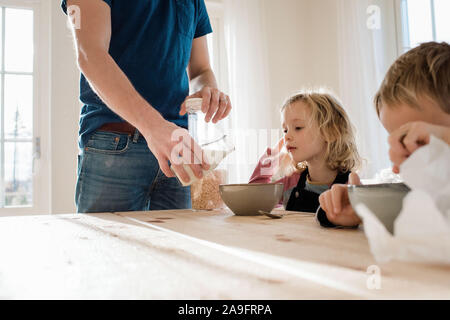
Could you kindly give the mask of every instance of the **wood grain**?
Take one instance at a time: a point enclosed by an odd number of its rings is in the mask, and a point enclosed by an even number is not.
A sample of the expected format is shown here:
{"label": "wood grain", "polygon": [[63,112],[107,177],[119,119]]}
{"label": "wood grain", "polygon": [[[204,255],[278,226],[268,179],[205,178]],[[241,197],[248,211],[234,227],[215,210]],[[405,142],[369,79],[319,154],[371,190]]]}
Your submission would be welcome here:
{"label": "wood grain", "polygon": [[0,299],[245,299],[450,299],[450,267],[444,266],[409,264],[397,262],[378,266],[381,271],[381,290],[371,290],[367,288],[368,267],[376,264],[371,254],[363,230],[330,230],[321,228],[310,214],[287,215],[283,219],[275,220],[262,216],[254,217],[236,217],[226,210],[197,212],[189,210],[109,214],[111,213],[0,218]]}

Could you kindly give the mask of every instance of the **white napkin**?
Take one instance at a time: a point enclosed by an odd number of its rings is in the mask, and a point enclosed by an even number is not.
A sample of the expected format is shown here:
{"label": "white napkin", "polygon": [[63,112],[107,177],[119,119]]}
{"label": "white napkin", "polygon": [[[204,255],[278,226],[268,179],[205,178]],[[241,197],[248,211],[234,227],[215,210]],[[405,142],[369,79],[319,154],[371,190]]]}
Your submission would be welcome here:
{"label": "white napkin", "polygon": [[413,190],[404,198],[402,210],[394,224],[394,235],[390,234],[378,219],[364,204],[360,204],[355,208],[361,216],[364,222],[364,229],[370,245],[371,250],[376,260],[382,263],[393,259],[398,260],[420,262],[441,263],[450,264],[450,148],[445,142],[432,136],[429,145],[422,147],[412,154],[401,166],[401,176],[406,184]]}

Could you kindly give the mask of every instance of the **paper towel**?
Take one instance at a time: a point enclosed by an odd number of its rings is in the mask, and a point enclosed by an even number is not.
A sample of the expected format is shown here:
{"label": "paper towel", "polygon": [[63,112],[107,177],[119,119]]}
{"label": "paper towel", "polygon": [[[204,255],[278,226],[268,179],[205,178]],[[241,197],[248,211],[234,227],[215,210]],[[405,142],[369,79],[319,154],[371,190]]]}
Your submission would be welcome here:
{"label": "paper towel", "polygon": [[365,232],[373,255],[378,262],[386,262],[393,259],[406,261],[440,263],[450,264],[450,148],[445,142],[432,136],[428,145],[420,148],[409,157],[401,166],[401,176],[404,181],[412,190],[404,199],[402,209],[394,224],[394,235],[390,234],[378,219],[364,204],[360,204],[355,208],[363,219]]}

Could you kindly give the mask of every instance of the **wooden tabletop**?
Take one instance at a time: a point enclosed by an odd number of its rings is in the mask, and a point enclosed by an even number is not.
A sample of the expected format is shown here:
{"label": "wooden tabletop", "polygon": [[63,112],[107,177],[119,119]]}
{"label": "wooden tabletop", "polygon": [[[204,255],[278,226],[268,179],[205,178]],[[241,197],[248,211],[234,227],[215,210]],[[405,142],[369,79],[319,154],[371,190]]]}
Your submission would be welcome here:
{"label": "wooden tabletop", "polygon": [[373,258],[363,230],[333,229],[322,229],[310,214],[288,214],[282,219],[275,220],[264,216],[250,217],[236,217],[229,210],[207,211],[181,210],[125,213],[77,214],[0,218],[0,299],[450,299],[450,267],[443,265],[426,265],[396,262],[380,265]]}

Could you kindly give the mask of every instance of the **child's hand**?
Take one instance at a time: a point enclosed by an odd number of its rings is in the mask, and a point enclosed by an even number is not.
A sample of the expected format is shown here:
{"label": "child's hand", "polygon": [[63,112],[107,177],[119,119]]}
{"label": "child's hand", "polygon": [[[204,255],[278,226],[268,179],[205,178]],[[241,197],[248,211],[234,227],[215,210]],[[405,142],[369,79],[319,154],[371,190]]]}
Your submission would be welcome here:
{"label": "child's hand", "polygon": [[293,161],[289,153],[284,150],[285,142],[284,137],[278,141],[278,143],[271,149],[271,153],[269,158],[264,161],[270,164],[274,171],[272,178],[272,182],[278,181],[280,179],[284,177],[291,176],[296,170],[295,166],[293,165]]}
{"label": "child's hand", "polygon": [[281,152],[283,150],[284,144],[284,138],[283,138],[272,148],[268,148],[266,156],[263,162],[263,166],[271,163],[272,162],[277,163],[277,168],[280,163],[282,163],[285,158],[286,155],[289,156],[287,153]]}
{"label": "child's hand", "polygon": [[284,138],[281,138],[277,143],[271,150],[272,150],[272,156],[274,156],[279,155],[279,154],[283,148],[285,144],[285,142]]}
{"label": "child's hand", "polygon": [[[325,211],[329,221],[336,225],[352,227],[358,225],[362,222],[351,205],[348,194],[347,185],[334,184],[331,189],[321,194],[319,198],[320,206]],[[349,179],[349,184],[354,185],[361,185],[359,177],[356,173],[351,173]]]}
{"label": "child's hand", "polygon": [[281,179],[285,176],[284,171],[280,169],[290,161],[289,156],[286,152],[282,152],[284,145],[284,137],[272,148],[268,148],[265,154],[260,159],[257,167],[253,173],[250,179],[250,183],[262,183],[275,182]]}
{"label": "child's hand", "polygon": [[390,147],[389,154],[390,158],[393,163],[393,172],[397,174],[400,172],[400,165],[413,153],[419,148],[425,145],[429,144],[431,134],[447,142],[450,129],[446,127],[434,125],[424,122],[411,122],[402,126],[391,134],[388,140]]}
{"label": "child's hand", "polygon": [[265,167],[270,166],[274,166],[278,167],[280,161],[279,157],[284,155],[279,153],[281,152],[281,151],[284,146],[284,138],[283,138],[272,148],[268,148],[267,152],[264,156],[262,160],[262,166]]}

